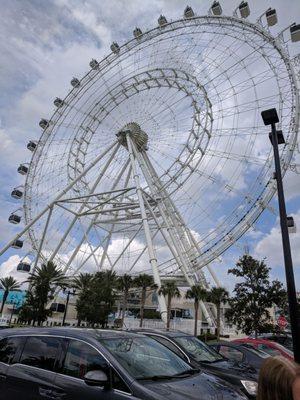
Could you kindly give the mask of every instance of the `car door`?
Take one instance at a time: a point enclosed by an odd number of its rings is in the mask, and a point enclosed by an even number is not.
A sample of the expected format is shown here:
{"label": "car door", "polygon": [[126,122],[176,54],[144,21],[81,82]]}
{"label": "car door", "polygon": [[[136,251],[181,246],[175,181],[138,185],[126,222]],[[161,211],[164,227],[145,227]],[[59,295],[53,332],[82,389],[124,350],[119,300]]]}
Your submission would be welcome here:
{"label": "car door", "polygon": [[54,384],[55,378],[55,366],[58,354],[61,350],[61,345],[62,339],[49,336],[28,336],[18,361],[10,366],[7,375],[7,399],[12,400],[38,400],[53,399],[52,394],[55,388]]}
{"label": "car door", "polygon": [[[110,368],[108,363],[95,347],[79,339],[71,339],[67,341],[66,352],[59,371],[56,377],[55,383],[60,393],[64,394],[56,399],[71,400],[118,400],[135,399],[132,395],[130,389],[116,372]],[[88,371],[100,370],[105,372],[108,376],[112,375],[112,388],[99,387],[87,385],[84,381],[84,376]]]}
{"label": "car door", "polygon": [[18,358],[21,351],[24,343],[24,339],[20,337],[9,337],[3,338],[0,342],[0,399],[8,399],[7,392],[8,383],[7,382],[7,377],[9,366],[13,364]]}

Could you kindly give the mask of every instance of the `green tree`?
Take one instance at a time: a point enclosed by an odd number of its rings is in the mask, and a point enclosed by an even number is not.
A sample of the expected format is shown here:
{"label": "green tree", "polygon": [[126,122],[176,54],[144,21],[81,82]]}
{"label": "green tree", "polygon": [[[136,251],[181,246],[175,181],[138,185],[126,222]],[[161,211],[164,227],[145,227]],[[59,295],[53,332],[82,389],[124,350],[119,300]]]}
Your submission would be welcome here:
{"label": "green tree", "polygon": [[56,288],[62,288],[67,286],[67,279],[61,270],[52,262],[48,262],[40,266],[42,267],[37,267],[33,273],[31,273],[27,281],[29,284],[29,288],[24,306],[22,306],[20,313],[20,319],[29,322],[28,316],[32,316],[31,321],[35,324],[36,321],[39,326],[51,315],[51,310],[47,309],[47,303],[53,299]]}
{"label": "green tree", "polygon": [[133,283],[135,287],[141,288],[141,295],[140,316],[140,322],[139,326],[142,327],[143,325],[144,313],[146,298],[147,289],[154,288],[158,287],[154,284],[154,281],[153,276],[146,274],[140,274],[135,278]]}
{"label": "green tree", "polygon": [[2,314],[3,310],[5,304],[10,291],[14,291],[19,289],[20,287],[19,283],[11,276],[7,276],[9,277],[1,278],[0,281],[0,285],[4,292],[3,295],[1,307],[0,314]]}
{"label": "green tree", "polygon": [[76,308],[79,320],[85,320],[92,326],[99,324],[103,327],[107,326],[108,314],[112,311],[116,298],[117,277],[114,271],[101,271],[94,274],[92,278],[86,278],[86,284],[83,289],[80,296],[78,296],[76,303]]}
{"label": "green tree", "polygon": [[130,289],[133,287],[134,280],[133,279],[130,275],[126,274],[123,275],[118,277],[117,282],[117,287],[120,292],[122,292],[123,296],[122,304],[121,323],[121,327],[123,327],[124,323],[125,314],[127,306],[129,294]]}
{"label": "green tree", "polygon": [[235,268],[229,269],[228,273],[232,274],[239,278],[240,282],[235,285],[234,296],[229,299],[230,308],[226,313],[226,317],[228,321],[236,325],[238,329],[243,331],[246,335],[254,332],[256,338],[258,333],[263,331],[270,326],[271,319],[268,309],[274,305],[281,308],[285,306],[286,300],[286,292],[281,283],[277,280],[270,282],[269,275],[270,268],[267,267],[264,261],[260,261],[245,253],[238,261]]}
{"label": "green tree", "polygon": [[80,326],[82,320],[85,320],[86,312],[86,307],[88,307],[89,299],[91,295],[92,286],[94,278],[94,275],[90,273],[81,273],[73,279],[71,286],[76,289],[77,295],[76,305],[77,317],[77,325]]}
{"label": "green tree", "polygon": [[221,287],[214,287],[209,291],[208,295],[207,300],[212,303],[215,304],[217,311],[217,339],[219,342],[220,338],[220,334],[221,318],[221,304],[226,302],[229,298],[229,294],[227,290],[225,288]]}
{"label": "green tree", "polygon": [[180,292],[175,282],[174,281],[170,281],[165,283],[159,288],[158,293],[160,295],[162,295],[167,298],[167,329],[168,331],[170,327],[171,311],[172,299],[175,298],[180,298],[181,296]]}
{"label": "green tree", "polygon": [[185,297],[188,299],[193,299],[194,301],[194,311],[195,315],[194,320],[194,336],[197,336],[198,320],[199,301],[204,301],[206,300],[208,295],[208,291],[200,285],[198,284],[192,286],[189,290],[187,290]]}

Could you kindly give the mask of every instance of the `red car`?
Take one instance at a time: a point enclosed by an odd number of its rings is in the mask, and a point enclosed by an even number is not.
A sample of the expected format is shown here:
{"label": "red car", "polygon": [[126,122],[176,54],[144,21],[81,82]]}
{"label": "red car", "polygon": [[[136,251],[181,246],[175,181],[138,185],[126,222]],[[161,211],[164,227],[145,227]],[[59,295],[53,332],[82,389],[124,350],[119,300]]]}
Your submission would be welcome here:
{"label": "red car", "polygon": [[242,339],[237,339],[233,340],[233,342],[238,343],[246,343],[253,346],[253,347],[262,351],[270,355],[271,356],[282,356],[289,359],[293,360],[294,359],[293,354],[292,352],[283,346],[276,342],[264,339],[256,338],[258,339],[252,338],[244,338]]}

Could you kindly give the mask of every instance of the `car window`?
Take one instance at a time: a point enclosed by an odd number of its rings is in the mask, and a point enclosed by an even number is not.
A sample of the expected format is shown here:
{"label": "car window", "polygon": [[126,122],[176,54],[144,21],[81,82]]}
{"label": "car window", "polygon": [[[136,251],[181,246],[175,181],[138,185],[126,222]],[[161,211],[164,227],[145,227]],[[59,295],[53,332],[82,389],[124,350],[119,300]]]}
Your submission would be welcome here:
{"label": "car window", "polygon": [[24,342],[24,339],[21,337],[11,337],[9,338],[5,338],[0,341],[0,362],[2,362],[8,364],[12,364],[15,356],[17,352],[20,348]]}
{"label": "car window", "polygon": [[59,351],[61,339],[53,337],[38,336],[40,337],[28,337],[25,344],[21,357],[20,362],[22,364],[39,368],[51,371],[55,370],[54,369],[55,361]]}
{"label": "car window", "polygon": [[260,350],[265,352],[271,355],[272,356],[282,355],[280,354],[282,353],[278,350],[274,348],[268,346],[264,344],[258,344],[257,348]]}
{"label": "car window", "polygon": [[76,340],[70,340],[63,366],[63,374],[81,379],[83,379],[85,374],[90,371],[99,370],[104,370],[108,368],[108,365],[106,361],[99,353],[96,349],[84,342]]}
{"label": "car window", "polygon": [[167,348],[156,341],[149,337],[126,337],[103,339],[99,339],[99,341],[130,374],[130,375],[136,379],[151,379],[158,376],[174,376],[182,373],[192,368],[185,361]]}
{"label": "car window", "polygon": [[172,343],[168,340],[162,337],[158,336],[154,335],[156,336],[148,335],[152,338],[168,348],[182,358],[185,358],[183,353]]}
{"label": "car window", "polygon": [[242,346],[246,348],[248,352],[250,352],[262,358],[267,358],[269,357],[269,353],[268,355],[267,353],[263,351],[253,347],[253,346],[246,344],[242,344]]}
{"label": "car window", "polygon": [[129,389],[125,383],[121,378],[116,371],[113,370],[112,373],[112,385],[113,389],[116,389],[127,393],[131,393],[130,389]]}
{"label": "car window", "polygon": [[186,353],[197,361],[210,362],[215,362],[223,359],[223,357],[213,349],[195,337],[191,336],[178,336],[173,339]]}
{"label": "car window", "polygon": [[221,354],[225,357],[231,360],[238,362],[242,362],[244,357],[244,353],[239,350],[235,348],[228,346],[224,345],[220,345],[219,352]]}

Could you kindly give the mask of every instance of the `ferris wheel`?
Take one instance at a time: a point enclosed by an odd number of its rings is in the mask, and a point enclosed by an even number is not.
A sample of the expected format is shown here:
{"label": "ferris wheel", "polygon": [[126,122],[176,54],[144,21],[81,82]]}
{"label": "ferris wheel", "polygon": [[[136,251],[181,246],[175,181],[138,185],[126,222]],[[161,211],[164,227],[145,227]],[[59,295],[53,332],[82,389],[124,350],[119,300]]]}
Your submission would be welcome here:
{"label": "ferris wheel", "polygon": [[[231,16],[223,16],[220,3],[215,1],[206,16],[197,16],[191,7],[187,7],[181,19],[169,22],[165,16],[159,16],[158,26],[146,32],[135,27],[132,39],[122,45],[115,42],[111,45],[111,53],[101,61],[91,60],[89,71],[84,77],[71,79],[72,89],[64,99],[56,98],[54,102],[56,110],[50,119],[41,119],[42,134],[38,142],[30,141],[27,147],[32,153],[31,162],[19,165],[18,172],[26,176],[24,187],[13,188],[12,197],[23,200],[23,216],[19,211],[11,213],[9,220],[14,223],[24,222],[24,228],[2,249],[1,254],[11,246],[21,248],[25,242],[34,256],[31,263],[21,262],[18,268],[28,271],[44,260],[54,260],[69,276],[93,268],[108,268],[134,274],[142,272],[152,273],[156,282],[160,287],[162,277],[180,273],[190,286],[199,281],[206,287],[209,283],[203,269],[207,267],[214,283],[219,284],[209,265],[250,228],[268,204],[277,188],[273,175],[273,157],[267,133],[260,116],[261,110],[277,107],[281,126],[287,141],[280,151],[283,173],[288,169],[296,146],[299,127],[299,56],[291,57],[289,51],[292,42],[300,41],[300,25],[292,25],[275,35],[272,30],[277,21],[276,11],[270,8],[254,23],[248,21],[250,10],[247,2],[242,2]],[[162,313],[167,309],[161,296],[158,303]]]}

